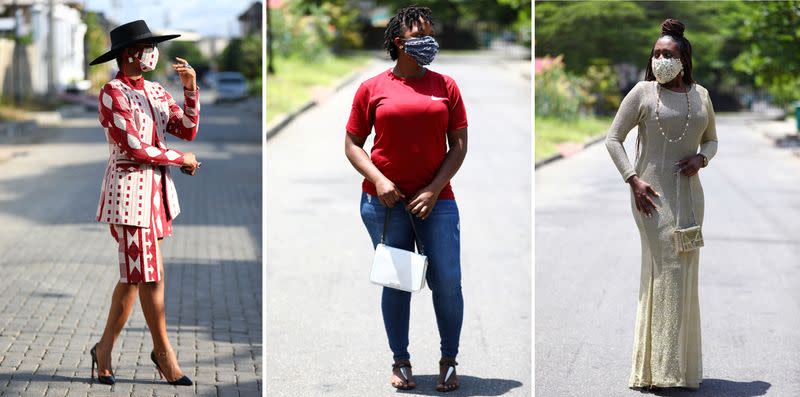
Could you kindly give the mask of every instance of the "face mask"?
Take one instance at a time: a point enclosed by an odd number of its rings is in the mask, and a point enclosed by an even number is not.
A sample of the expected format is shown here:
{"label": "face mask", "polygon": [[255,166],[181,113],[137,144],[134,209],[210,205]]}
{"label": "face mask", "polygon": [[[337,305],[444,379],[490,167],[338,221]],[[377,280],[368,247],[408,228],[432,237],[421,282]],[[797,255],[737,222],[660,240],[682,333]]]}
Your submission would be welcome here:
{"label": "face mask", "polygon": [[[158,49],[156,46],[151,48],[146,48],[142,49],[139,55],[135,58],[140,64],[140,66],[143,72],[148,72],[154,70],[158,61],[159,55]],[[134,61],[134,57],[129,57],[128,59],[129,63]]]}
{"label": "face mask", "polygon": [[651,63],[652,69],[655,77],[658,83],[663,84],[670,82],[684,69],[681,60],[678,58],[664,58],[663,56],[659,58],[653,57]]}
{"label": "face mask", "polygon": [[423,37],[407,39],[404,46],[404,52],[416,60],[420,66],[427,65],[432,63],[438,51],[439,46],[435,39],[431,36],[425,36]]}

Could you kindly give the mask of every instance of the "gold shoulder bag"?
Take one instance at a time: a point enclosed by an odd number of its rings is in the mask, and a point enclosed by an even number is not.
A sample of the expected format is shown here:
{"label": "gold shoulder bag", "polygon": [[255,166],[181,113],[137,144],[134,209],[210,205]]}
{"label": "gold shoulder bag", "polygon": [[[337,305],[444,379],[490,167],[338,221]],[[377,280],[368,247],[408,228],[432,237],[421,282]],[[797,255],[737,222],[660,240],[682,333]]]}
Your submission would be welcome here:
{"label": "gold shoulder bag", "polygon": [[676,193],[678,201],[677,212],[675,215],[676,225],[673,237],[676,253],[684,253],[695,250],[704,246],[704,242],[701,227],[696,222],[693,204],[691,184],[691,179],[687,177],[689,188],[689,194],[692,219],[691,224],[687,227],[681,228],[679,223],[680,207],[679,183],[680,173],[676,174]]}

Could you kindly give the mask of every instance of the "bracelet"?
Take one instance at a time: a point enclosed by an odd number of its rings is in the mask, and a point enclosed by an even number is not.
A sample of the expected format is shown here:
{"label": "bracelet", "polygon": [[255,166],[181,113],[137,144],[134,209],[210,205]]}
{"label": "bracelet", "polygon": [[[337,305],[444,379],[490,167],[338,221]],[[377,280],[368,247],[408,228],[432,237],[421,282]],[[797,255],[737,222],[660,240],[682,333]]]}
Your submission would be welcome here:
{"label": "bracelet", "polygon": [[708,158],[704,155],[702,153],[698,153],[698,155],[702,157],[702,167],[706,167],[708,164]]}

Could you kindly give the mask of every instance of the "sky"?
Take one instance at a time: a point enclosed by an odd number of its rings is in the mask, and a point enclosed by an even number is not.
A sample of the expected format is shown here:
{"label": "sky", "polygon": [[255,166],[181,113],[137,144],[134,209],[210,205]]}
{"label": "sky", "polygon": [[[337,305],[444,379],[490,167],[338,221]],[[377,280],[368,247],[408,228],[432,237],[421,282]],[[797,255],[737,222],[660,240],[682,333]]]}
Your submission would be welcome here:
{"label": "sky", "polygon": [[206,36],[219,36],[223,37],[238,36],[239,32],[239,25],[237,17],[249,7],[253,0],[83,0],[87,10],[104,12],[107,17],[120,24],[139,19],[145,20],[151,30],[171,29],[195,31]]}

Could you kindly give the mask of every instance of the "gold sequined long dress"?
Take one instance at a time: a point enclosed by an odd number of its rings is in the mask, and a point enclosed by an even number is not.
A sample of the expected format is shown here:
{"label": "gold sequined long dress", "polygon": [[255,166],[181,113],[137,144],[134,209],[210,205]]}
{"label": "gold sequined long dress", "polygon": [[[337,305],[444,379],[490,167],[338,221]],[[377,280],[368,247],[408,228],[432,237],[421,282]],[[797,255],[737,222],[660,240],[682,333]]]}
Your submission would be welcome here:
{"label": "gold sequined long dress", "polygon": [[[704,196],[698,174],[690,177],[675,173],[675,162],[699,152],[711,160],[716,152],[717,144],[713,107],[706,88],[694,83],[686,94],[657,87],[656,81],[641,81],[629,92],[622,102],[606,138],[606,147],[624,180],[635,174],[651,185],[661,196],[653,199],[658,208],[651,218],[644,216],[636,209],[634,198],[631,192],[631,206],[636,225],[640,233],[642,254],[640,288],[635,330],[630,387],[679,387],[698,388],[702,380],[701,342],[698,288],[699,250],[678,254],[675,250],[672,237],[676,224],[676,215],[680,207],[680,226],[685,228],[690,221],[692,204],[698,226],[703,224]],[[637,125],[641,143],[640,152],[635,165],[631,165],[623,145],[628,132]],[[689,106],[691,115],[684,137],[674,141],[684,133]],[[659,131],[656,109],[659,100],[659,119],[664,135]],[[689,192],[689,182],[691,186],[692,201]]]}

